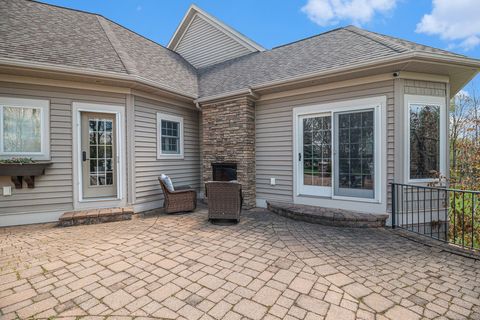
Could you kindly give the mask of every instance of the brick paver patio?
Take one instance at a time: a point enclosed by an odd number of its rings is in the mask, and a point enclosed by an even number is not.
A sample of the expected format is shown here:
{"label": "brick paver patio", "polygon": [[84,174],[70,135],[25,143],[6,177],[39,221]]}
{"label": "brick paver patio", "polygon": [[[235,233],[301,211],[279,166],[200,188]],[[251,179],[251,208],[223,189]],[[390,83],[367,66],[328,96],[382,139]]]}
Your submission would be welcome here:
{"label": "brick paver patio", "polygon": [[244,214],[240,225],[228,226],[212,225],[206,221],[206,210],[200,210],[193,214],[143,218],[106,224],[60,228],[44,225],[0,229],[0,301],[1,319],[55,318],[84,319],[164,319],[410,319],[431,318],[480,319],[480,262],[447,253],[407,240],[382,229],[346,229],[316,225],[291,220],[258,210]]}

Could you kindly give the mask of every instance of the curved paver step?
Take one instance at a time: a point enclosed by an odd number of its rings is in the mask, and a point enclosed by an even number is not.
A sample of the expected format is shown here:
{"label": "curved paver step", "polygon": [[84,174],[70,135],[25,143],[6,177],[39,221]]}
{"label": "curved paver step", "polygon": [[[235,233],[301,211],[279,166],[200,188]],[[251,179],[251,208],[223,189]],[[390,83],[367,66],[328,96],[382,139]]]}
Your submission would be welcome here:
{"label": "curved paver step", "polygon": [[329,208],[295,204],[288,203],[274,202],[267,201],[267,206],[268,210],[281,216],[287,217],[292,219],[330,226],[364,228],[371,228],[384,227],[388,216],[387,214],[374,214],[338,209]]}
{"label": "curved paver step", "polygon": [[132,217],[133,212],[134,214],[133,208],[129,207],[124,207],[122,208],[113,208],[95,209],[76,211],[65,212],[59,219],[58,225],[63,227],[88,224],[93,224],[118,221],[125,220],[130,220]]}

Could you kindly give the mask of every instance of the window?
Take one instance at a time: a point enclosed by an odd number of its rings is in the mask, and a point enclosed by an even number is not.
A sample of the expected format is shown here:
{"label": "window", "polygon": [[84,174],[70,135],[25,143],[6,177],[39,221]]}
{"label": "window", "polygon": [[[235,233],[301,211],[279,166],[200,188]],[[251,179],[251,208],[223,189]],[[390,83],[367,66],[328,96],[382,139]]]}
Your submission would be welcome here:
{"label": "window", "polygon": [[3,158],[12,157],[30,157],[37,160],[45,160],[49,159],[49,141],[48,122],[49,102],[45,100],[40,100],[0,97],[0,154]]}
{"label": "window", "polygon": [[157,158],[161,159],[170,158],[179,159],[183,158],[183,118],[181,117],[157,113]]}
{"label": "window", "polygon": [[407,148],[408,159],[407,168],[408,180],[431,180],[437,178],[444,172],[443,168],[444,162],[444,137],[445,133],[444,114],[445,98],[413,96],[406,96],[407,108],[408,143]]}

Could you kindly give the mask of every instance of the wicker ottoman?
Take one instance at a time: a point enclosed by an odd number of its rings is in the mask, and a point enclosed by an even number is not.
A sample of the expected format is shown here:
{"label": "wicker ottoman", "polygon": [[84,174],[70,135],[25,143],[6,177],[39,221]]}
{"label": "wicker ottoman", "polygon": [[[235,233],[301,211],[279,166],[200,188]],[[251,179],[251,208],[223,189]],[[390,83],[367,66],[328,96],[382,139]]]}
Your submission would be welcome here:
{"label": "wicker ottoman", "polygon": [[208,216],[209,220],[218,219],[231,219],[239,222],[242,205],[242,193],[241,184],[237,182],[212,181],[205,184],[205,193],[208,203]]}

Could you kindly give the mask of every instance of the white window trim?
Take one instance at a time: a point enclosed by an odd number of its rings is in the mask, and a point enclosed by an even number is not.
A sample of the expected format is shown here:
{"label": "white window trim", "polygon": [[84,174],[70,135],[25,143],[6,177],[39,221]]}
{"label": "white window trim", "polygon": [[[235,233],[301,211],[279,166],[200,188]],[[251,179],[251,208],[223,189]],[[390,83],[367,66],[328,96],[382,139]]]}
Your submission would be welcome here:
{"label": "white window trim", "polygon": [[[300,144],[301,139],[299,131],[298,119],[303,115],[323,113],[331,113],[333,124],[334,113],[348,111],[353,111],[367,109],[374,109],[375,125],[375,175],[375,196],[373,199],[369,198],[351,197],[345,196],[337,196],[334,194],[335,176],[335,168],[336,164],[334,160],[334,152],[332,152],[332,178],[331,195],[326,197],[335,200],[341,200],[358,202],[377,203],[382,203],[383,186],[384,182],[383,169],[385,160],[382,155],[383,145],[382,136],[384,128],[384,111],[386,104],[386,97],[383,96],[369,98],[349,100],[294,108],[293,116],[294,128],[294,152],[293,158],[294,180],[294,193],[295,197],[300,197],[304,196],[311,197],[316,197],[311,195],[304,195],[300,193],[300,187],[301,181],[298,177],[298,161],[297,157],[301,147]],[[336,138],[333,132],[334,129],[332,125],[332,147],[336,142]]]}
{"label": "white window trim", "polygon": [[405,115],[404,113],[406,138],[405,145],[405,162],[404,169],[405,171],[404,178],[407,183],[427,183],[437,181],[439,180],[435,178],[415,179],[410,179],[410,109],[410,105],[421,104],[435,105],[440,107],[440,112],[440,160],[439,167],[441,176],[446,176],[446,152],[447,126],[446,122],[447,120],[446,97],[431,96],[411,95],[406,94],[404,97],[405,105]]}
{"label": "white window trim", "polygon": [[[50,101],[48,100],[4,97],[0,97],[0,158],[23,157],[27,157],[36,160],[50,160],[50,142],[49,109]],[[3,106],[14,107],[22,107],[40,109],[41,115],[41,152],[4,152],[3,149]]]}
{"label": "white window trim", "polygon": [[[184,126],[183,117],[177,116],[161,113],[157,113],[157,159],[184,159]],[[177,122],[180,124],[179,151],[181,151],[177,154],[163,153],[161,146],[161,121],[163,120]]]}

